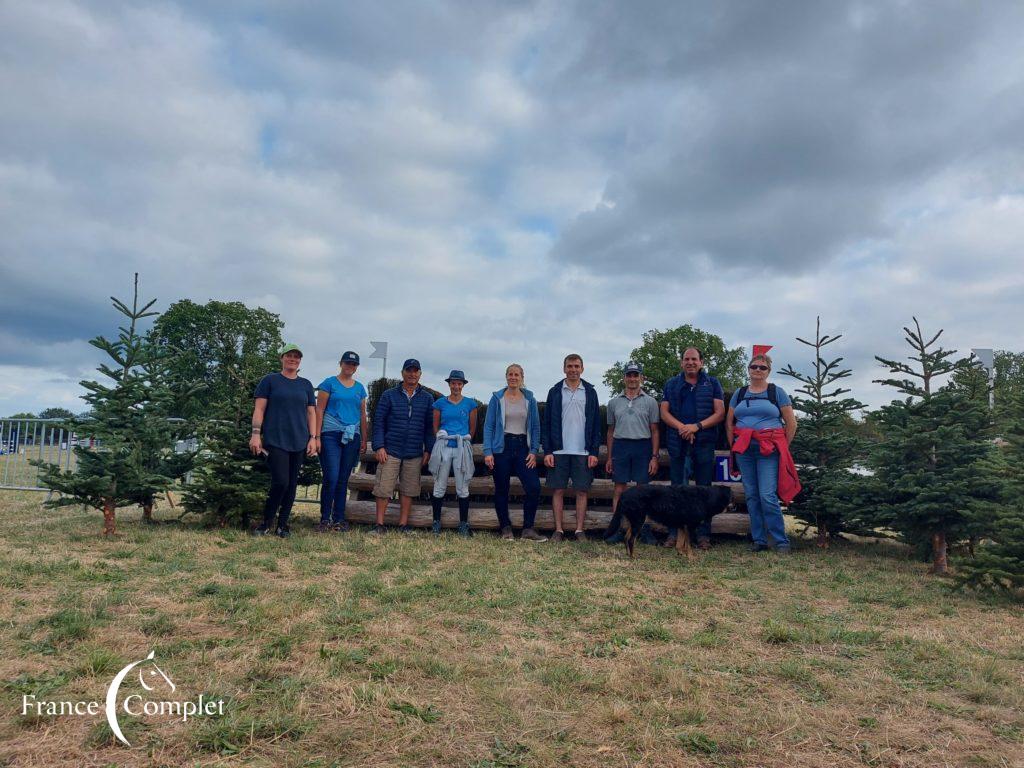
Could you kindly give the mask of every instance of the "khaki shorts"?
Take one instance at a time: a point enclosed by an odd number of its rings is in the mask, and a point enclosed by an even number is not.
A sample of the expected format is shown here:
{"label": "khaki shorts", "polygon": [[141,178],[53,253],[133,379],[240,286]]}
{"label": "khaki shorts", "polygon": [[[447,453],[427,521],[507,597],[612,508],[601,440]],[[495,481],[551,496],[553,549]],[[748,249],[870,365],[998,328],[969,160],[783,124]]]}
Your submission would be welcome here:
{"label": "khaki shorts", "polygon": [[422,457],[403,459],[390,457],[386,463],[378,463],[375,475],[375,482],[372,494],[379,498],[392,498],[396,485],[398,485],[401,496],[418,497],[421,491],[420,481],[422,462]]}

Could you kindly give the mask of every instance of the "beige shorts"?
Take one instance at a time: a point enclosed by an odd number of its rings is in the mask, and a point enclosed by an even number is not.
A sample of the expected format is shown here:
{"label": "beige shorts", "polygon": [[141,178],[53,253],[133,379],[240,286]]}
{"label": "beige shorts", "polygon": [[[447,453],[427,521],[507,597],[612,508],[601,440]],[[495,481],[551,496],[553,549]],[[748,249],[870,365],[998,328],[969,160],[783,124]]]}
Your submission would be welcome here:
{"label": "beige shorts", "polygon": [[378,463],[375,475],[375,484],[372,492],[375,497],[382,498],[392,498],[397,484],[401,495],[412,497],[418,497],[421,491],[420,481],[422,462],[422,457],[399,459],[390,456],[386,463]]}

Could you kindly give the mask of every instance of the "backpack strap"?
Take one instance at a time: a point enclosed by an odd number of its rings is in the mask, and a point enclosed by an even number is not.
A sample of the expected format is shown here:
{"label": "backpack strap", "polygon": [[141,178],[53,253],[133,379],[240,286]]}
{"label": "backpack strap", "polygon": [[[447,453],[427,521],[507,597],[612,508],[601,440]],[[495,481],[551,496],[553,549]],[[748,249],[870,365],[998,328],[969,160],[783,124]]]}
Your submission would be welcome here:
{"label": "backpack strap", "polygon": [[[778,409],[781,416],[781,409],[778,404],[777,386],[773,383],[769,383],[767,389],[767,400]],[[741,403],[747,400],[748,386],[744,385],[737,392],[737,406]]]}

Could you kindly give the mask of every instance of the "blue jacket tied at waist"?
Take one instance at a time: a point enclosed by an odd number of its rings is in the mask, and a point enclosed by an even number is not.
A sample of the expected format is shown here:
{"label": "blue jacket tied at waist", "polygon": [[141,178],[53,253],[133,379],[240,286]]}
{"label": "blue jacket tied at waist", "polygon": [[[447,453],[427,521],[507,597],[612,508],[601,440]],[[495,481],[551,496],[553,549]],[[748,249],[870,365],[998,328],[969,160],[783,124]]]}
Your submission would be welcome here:
{"label": "blue jacket tied at waist", "polygon": [[372,433],[372,444],[374,451],[384,447],[390,456],[402,459],[420,457],[431,448],[433,440],[433,397],[419,385],[411,398],[407,397],[401,385],[385,391],[378,402],[373,418]]}

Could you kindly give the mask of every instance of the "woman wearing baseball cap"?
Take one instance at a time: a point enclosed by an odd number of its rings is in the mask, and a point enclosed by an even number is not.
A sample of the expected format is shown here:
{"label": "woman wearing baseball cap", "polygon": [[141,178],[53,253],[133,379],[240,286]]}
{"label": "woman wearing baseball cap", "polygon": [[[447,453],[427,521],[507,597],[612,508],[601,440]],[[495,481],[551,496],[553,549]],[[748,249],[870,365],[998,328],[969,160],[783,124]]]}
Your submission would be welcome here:
{"label": "woman wearing baseball cap", "polygon": [[326,378],[318,387],[316,417],[319,455],[323,477],[321,496],[321,519],[317,531],[346,531],[349,527],[345,515],[348,479],[359,460],[360,454],[366,450],[368,427],[366,408],[367,391],[363,385],[353,378],[360,362],[359,355],[353,351],[345,351],[339,362],[340,374]]}
{"label": "woman wearing baseball cap", "polygon": [[280,349],[281,371],[264,376],[256,387],[250,448],[254,455],[264,455],[271,473],[271,486],[264,509],[263,522],[252,532],[256,535],[264,535],[269,532],[277,515],[277,535],[283,538],[290,535],[288,520],[295,497],[299,472],[305,456],[313,456],[317,453],[315,398],[311,382],[297,375],[303,354],[297,345],[287,344]]}

